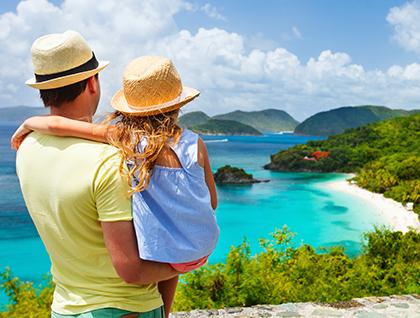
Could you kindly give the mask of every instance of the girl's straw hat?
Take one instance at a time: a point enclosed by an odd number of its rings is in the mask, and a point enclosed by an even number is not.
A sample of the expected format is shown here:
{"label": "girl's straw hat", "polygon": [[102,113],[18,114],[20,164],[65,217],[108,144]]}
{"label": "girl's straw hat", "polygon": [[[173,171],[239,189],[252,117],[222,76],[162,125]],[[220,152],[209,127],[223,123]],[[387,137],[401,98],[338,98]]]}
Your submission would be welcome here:
{"label": "girl's straw hat", "polygon": [[179,108],[191,101],[199,95],[199,91],[193,88],[183,86],[179,75],[171,60],[163,57],[155,56],[144,56],[136,59],[129,63],[124,72],[123,79],[123,89],[119,90],[113,97],[111,101],[112,107],[118,111],[137,116],[145,116],[168,112]]}
{"label": "girl's straw hat", "polygon": [[65,31],[67,32],[56,34],[49,34],[36,39],[31,48],[32,56],[32,61],[34,68],[35,77],[28,80],[26,84],[37,89],[52,89],[66,86],[86,79],[96,74],[108,65],[109,61],[97,61],[93,52],[83,37],[78,33],[74,31]]}

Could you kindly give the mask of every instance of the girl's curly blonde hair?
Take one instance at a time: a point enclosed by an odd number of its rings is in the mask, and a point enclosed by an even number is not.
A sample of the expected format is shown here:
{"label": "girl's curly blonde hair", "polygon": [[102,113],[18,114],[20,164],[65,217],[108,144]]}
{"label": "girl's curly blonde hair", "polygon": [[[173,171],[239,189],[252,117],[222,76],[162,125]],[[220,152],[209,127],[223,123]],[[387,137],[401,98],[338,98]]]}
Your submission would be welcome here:
{"label": "girl's curly blonde hair", "polygon": [[[120,173],[124,172],[128,163],[128,171],[125,175],[130,188],[130,195],[136,192],[142,191],[146,189],[149,183],[152,172],[159,155],[166,145],[178,143],[182,130],[177,124],[179,109],[167,113],[145,116],[135,116],[117,112],[114,113],[106,120],[113,123],[112,133],[108,136],[109,142],[121,150]],[[141,139],[145,139],[146,145],[142,150]],[[133,184],[133,180],[139,181]]]}

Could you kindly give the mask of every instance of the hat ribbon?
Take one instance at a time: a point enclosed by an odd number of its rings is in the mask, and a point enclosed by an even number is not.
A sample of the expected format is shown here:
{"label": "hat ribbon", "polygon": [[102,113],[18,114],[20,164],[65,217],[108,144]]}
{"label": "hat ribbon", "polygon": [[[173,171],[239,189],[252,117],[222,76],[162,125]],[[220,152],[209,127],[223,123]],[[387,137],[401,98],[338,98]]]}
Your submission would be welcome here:
{"label": "hat ribbon", "polygon": [[74,68],[64,71],[56,73],[43,75],[35,74],[36,82],[42,82],[61,77],[92,70],[97,68],[99,64],[95,56],[94,52],[92,52],[92,58],[86,62]]}

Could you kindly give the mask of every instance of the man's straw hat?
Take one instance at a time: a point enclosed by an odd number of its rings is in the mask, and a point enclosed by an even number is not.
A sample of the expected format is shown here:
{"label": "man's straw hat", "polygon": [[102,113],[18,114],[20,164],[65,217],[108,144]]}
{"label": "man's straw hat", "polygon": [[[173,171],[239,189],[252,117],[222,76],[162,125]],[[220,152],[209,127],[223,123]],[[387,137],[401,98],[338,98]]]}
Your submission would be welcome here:
{"label": "man's straw hat", "polygon": [[49,34],[36,39],[31,48],[32,56],[32,61],[34,68],[35,77],[26,81],[26,84],[37,89],[52,89],[66,86],[86,79],[96,74],[108,65],[109,61],[97,61],[93,52],[83,37],[78,33],[74,31],[65,31],[67,32],[56,34]]}
{"label": "man's straw hat", "polygon": [[199,95],[199,91],[193,88],[183,86],[179,75],[171,60],[163,57],[155,56],[144,56],[136,59],[129,63],[125,69],[123,76],[123,89],[119,90],[113,97],[111,101],[112,107],[118,111],[137,116],[145,116],[168,112],[179,108],[191,101]]}

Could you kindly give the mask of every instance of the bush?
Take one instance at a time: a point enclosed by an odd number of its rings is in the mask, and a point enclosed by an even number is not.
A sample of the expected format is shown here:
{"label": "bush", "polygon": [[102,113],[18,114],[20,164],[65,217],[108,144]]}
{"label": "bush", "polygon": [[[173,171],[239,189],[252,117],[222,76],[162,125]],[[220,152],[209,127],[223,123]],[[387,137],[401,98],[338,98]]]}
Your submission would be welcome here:
{"label": "bush", "polygon": [[0,313],[0,318],[39,318],[50,317],[51,313],[50,307],[52,302],[53,288],[50,277],[44,280],[48,282],[46,286],[42,287],[40,286],[41,291],[37,293],[32,283],[30,282],[23,282],[16,277],[13,277],[9,268],[7,268],[1,275],[2,280],[1,289],[5,292],[9,299],[9,304],[7,307],[7,311]]}
{"label": "bush", "polygon": [[252,257],[249,252],[249,244],[245,242],[240,246],[232,248],[225,264],[210,265],[193,272],[184,275],[177,291],[174,309],[185,311],[200,308],[218,308],[240,306],[250,306],[258,304],[279,304],[285,302],[300,302],[315,301],[332,302],[373,295],[383,295],[413,293],[420,293],[420,234],[412,231],[405,234],[377,228],[372,232],[365,234],[367,241],[363,246],[363,253],[355,258],[351,258],[345,254],[342,247],[329,248],[327,253],[317,253],[310,245],[303,245],[295,248],[290,245],[292,235],[286,228],[275,232],[271,240],[260,240],[263,251]]}
{"label": "bush", "polygon": [[[249,243],[245,241],[239,246],[231,248],[225,263],[204,266],[200,269],[183,275],[177,290],[174,307],[174,311],[185,311],[202,308],[218,308],[240,306],[250,306],[258,304],[278,304],[286,302],[302,302],[315,301],[330,302],[348,300],[355,297],[380,296],[395,294],[420,294],[420,233],[412,231],[405,233],[391,231],[385,228],[377,228],[373,231],[366,233],[361,255],[351,258],[345,254],[343,247],[324,248],[322,253],[307,244],[296,247],[291,244],[293,234],[286,227],[275,232],[270,240],[261,239],[260,244],[264,251],[258,254],[251,256]],[[34,317],[38,318],[49,317],[53,287],[50,283],[37,294],[31,284],[12,277],[11,272],[7,270],[2,275],[3,282],[1,287],[9,297],[10,301],[7,312],[0,313],[0,318]]]}

